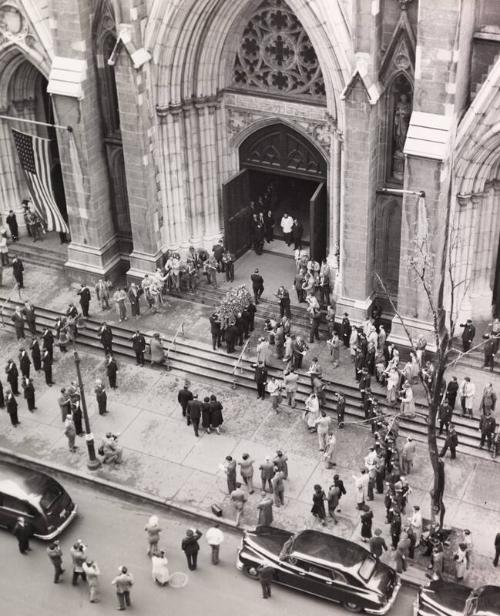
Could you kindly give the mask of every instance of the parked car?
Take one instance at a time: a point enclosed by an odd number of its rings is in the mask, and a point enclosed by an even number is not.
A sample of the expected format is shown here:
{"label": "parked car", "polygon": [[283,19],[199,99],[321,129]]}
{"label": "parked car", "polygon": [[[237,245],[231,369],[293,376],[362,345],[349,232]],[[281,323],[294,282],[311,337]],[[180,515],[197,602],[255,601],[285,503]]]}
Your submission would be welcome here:
{"label": "parked car", "polygon": [[76,515],[77,507],[62,486],[54,479],[43,473],[4,463],[0,463],[0,525],[12,531],[19,516],[23,516],[33,527],[35,537],[45,540],[50,540],[57,536],[69,525]]}
{"label": "parked car", "polygon": [[500,586],[487,585],[472,589],[461,584],[442,580],[434,580],[420,589],[415,606],[415,616],[500,616]]}
{"label": "parked car", "polygon": [[397,574],[393,569],[377,560],[362,546],[339,537],[313,530],[306,530],[295,534],[288,531],[271,527],[257,527],[255,531],[246,531],[238,551],[237,568],[252,577],[258,577],[257,567],[262,564],[266,564],[274,568],[274,582],[341,604],[352,612],[365,612],[371,614],[385,614],[389,611],[397,596],[401,583]]}

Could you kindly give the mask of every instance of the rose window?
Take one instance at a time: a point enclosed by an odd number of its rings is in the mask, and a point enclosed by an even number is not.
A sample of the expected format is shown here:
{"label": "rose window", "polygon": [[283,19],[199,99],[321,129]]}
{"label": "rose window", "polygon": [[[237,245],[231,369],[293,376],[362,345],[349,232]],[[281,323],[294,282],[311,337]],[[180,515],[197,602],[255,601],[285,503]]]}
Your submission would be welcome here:
{"label": "rose window", "polygon": [[243,33],[242,40],[236,57],[233,74],[233,87],[240,89],[249,89],[271,94],[283,94],[301,97],[313,97],[320,100],[325,98],[325,86],[318,60],[312,44],[301,23],[283,0],[264,0],[254,12]]}

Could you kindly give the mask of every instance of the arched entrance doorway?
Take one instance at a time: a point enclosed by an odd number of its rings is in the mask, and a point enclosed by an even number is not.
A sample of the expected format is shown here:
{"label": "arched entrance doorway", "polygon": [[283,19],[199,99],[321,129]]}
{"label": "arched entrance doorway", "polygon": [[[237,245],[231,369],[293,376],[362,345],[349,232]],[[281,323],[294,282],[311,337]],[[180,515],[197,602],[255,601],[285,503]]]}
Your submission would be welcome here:
{"label": "arched entrance doorway", "polygon": [[318,261],[326,257],[328,225],[328,213],[326,184],[327,178],[327,163],[320,151],[305,137],[286,124],[278,123],[257,130],[245,139],[239,149],[240,173],[223,186],[223,207],[226,244],[238,257],[251,246],[250,221],[255,210],[272,209],[275,218],[277,237],[281,236],[280,220],[285,212],[300,221],[304,228],[304,244],[309,246],[311,255]]}
{"label": "arched entrance doorway", "polygon": [[[2,204],[4,210],[13,209],[16,213],[23,237],[25,230],[22,216],[21,201],[32,197],[20,164],[11,129],[49,140],[49,161],[53,198],[64,220],[68,222],[65,192],[61,168],[61,163],[57,139],[57,132],[52,126],[30,124],[21,120],[28,120],[51,124],[56,122],[51,99],[47,91],[47,79],[30,60],[26,59],[21,53],[13,49],[10,54],[4,57],[0,75],[3,86],[1,97],[6,114],[12,118],[17,117],[20,121],[2,122],[0,127],[2,163],[0,167],[0,183],[3,192],[7,197]],[[57,248],[60,242],[56,234],[44,238],[50,240],[39,244],[38,250]],[[31,208],[38,209],[32,202]],[[39,211],[43,218],[45,218],[43,211]],[[60,250],[65,253],[65,248]]]}

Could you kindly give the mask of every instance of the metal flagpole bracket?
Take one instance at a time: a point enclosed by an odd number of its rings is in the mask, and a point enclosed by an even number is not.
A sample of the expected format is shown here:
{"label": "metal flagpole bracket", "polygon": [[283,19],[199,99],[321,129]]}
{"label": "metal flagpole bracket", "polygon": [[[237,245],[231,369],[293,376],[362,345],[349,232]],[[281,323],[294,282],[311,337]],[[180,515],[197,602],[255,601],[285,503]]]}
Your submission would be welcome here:
{"label": "metal flagpole bracket", "polygon": [[73,132],[73,127],[68,125],[68,126],[61,125],[39,121],[25,119],[13,116],[0,115],[0,120],[15,122],[19,122],[50,127],[59,129],[66,130],[71,133]]}

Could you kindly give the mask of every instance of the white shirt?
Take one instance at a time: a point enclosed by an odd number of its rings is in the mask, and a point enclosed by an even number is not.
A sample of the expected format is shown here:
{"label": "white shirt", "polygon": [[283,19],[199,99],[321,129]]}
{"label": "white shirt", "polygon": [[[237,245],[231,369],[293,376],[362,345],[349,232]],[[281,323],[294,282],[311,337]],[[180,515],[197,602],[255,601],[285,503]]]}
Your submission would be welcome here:
{"label": "white shirt", "polygon": [[214,527],[210,527],[206,533],[206,540],[209,545],[213,545],[217,546],[221,544],[224,540],[224,536],[223,532],[219,529]]}
{"label": "white shirt", "polygon": [[281,220],[280,226],[281,226],[284,233],[291,233],[293,225],[293,218],[290,216],[283,216]]}

